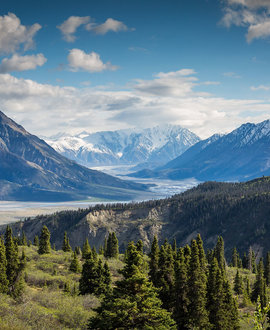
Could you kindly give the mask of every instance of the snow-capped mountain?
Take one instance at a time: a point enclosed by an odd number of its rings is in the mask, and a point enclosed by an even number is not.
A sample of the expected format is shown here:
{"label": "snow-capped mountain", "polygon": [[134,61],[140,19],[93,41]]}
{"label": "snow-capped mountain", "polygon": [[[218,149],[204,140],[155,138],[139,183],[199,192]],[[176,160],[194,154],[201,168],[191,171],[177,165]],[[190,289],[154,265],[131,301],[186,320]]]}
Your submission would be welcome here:
{"label": "snow-capped mountain", "polygon": [[246,180],[258,177],[264,175],[270,175],[270,119],[257,124],[250,123],[244,124],[230,133],[225,135],[214,135],[208,139],[199,142],[193,146],[180,156],[163,166],[153,171],[145,170],[132,175],[139,177],[152,177],[176,179],[181,179],[193,177],[201,181],[210,180]]}
{"label": "snow-capped mountain", "polygon": [[80,163],[89,166],[109,165],[132,164],[137,164],[141,163],[154,164],[158,166],[162,165],[180,155],[190,147],[200,140],[198,136],[188,130],[177,125],[165,125],[151,128],[136,130],[138,129],[131,129],[112,131],[107,131],[92,133],[83,132],[75,136],[65,135],[59,135],[46,139],[46,142],[50,144],[54,149],[63,155]]}

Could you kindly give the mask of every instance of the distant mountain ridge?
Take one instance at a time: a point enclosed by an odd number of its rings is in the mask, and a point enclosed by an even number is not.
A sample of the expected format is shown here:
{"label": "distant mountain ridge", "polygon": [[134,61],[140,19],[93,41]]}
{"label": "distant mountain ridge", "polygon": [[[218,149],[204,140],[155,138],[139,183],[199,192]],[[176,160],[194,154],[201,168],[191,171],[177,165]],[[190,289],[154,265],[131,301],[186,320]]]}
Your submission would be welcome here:
{"label": "distant mountain ridge", "polygon": [[130,129],[111,131],[107,131],[92,133],[83,132],[75,136],[65,135],[58,135],[45,140],[57,151],[67,157],[87,166],[137,164],[141,163],[148,164],[155,164],[155,166],[160,166],[180,155],[191,146],[198,142],[201,139],[196,135],[188,130],[178,125],[165,125],[142,129]]}
{"label": "distant mountain ridge", "polygon": [[146,186],[121,180],[100,172],[88,169],[66,158],[58,153],[44,141],[29,133],[21,126],[17,124],[0,111],[0,200],[48,200],[55,201],[62,200],[85,199],[90,196],[100,197],[112,199],[129,199],[133,197],[136,191],[146,190]]}
{"label": "distant mountain ridge", "polygon": [[228,134],[224,135],[220,135],[216,134],[205,140],[200,141],[178,157],[164,165],[153,170],[143,170],[132,174],[132,176],[139,177],[145,177],[167,178],[177,180],[193,177],[202,181],[212,180],[225,181],[243,181],[270,174],[270,119],[257,124],[248,123],[242,125]]}

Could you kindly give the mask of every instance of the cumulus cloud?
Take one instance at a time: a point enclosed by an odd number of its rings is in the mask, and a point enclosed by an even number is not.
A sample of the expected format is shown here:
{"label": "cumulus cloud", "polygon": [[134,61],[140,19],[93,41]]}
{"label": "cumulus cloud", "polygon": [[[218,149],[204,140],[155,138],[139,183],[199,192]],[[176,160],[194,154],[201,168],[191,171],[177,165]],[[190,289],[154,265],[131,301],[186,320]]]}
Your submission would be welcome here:
{"label": "cumulus cloud", "polygon": [[226,5],[224,9],[224,15],[220,23],[225,26],[229,27],[233,25],[246,27],[247,31],[246,38],[248,42],[258,39],[268,38],[270,35],[270,1],[266,0],[227,0]]}
{"label": "cumulus cloud", "polygon": [[85,53],[85,52],[79,49],[73,48],[75,49],[73,49],[69,51],[68,60],[70,68],[72,71],[76,71],[81,70],[91,72],[100,72],[106,70],[116,70],[117,68],[118,67],[113,65],[109,62],[105,63],[104,64],[100,58],[100,55],[94,52],[89,53]]}
{"label": "cumulus cloud", "polygon": [[5,73],[17,71],[21,71],[32,70],[36,68],[37,66],[41,66],[45,64],[47,60],[44,56],[44,55],[40,53],[41,54],[33,55],[20,56],[16,54],[15,54],[10,58],[4,58],[0,64],[0,73]]}
{"label": "cumulus cloud", "polygon": [[37,32],[41,29],[41,24],[36,23],[31,26],[27,27],[21,24],[20,20],[14,13],[9,13],[8,15],[0,16],[0,54],[4,54],[13,53],[21,47],[25,50],[30,49],[34,44],[33,38]]}
{"label": "cumulus cloud", "polygon": [[[34,134],[47,136],[62,131],[73,133],[78,133],[84,130],[92,131],[105,130],[112,130],[131,127],[146,127],[166,123],[175,123],[190,129],[199,135],[205,138],[216,132],[228,132],[244,122],[258,122],[269,118],[270,104],[267,100],[226,99],[203,93],[203,90],[196,91],[201,88],[207,88],[198,78],[192,69],[166,73],[159,73],[153,77],[152,81],[155,85],[158,80],[162,80],[163,88],[161,94],[153,93],[151,88],[145,94],[140,87],[144,84],[149,88],[151,80],[134,82],[122,90],[106,88],[101,89],[89,86],[80,88],[54,86],[49,84],[40,84],[32,80],[19,79],[9,74],[0,74],[0,109],[13,118]],[[176,77],[180,80],[180,85],[176,87]]]}
{"label": "cumulus cloud", "polygon": [[90,23],[86,25],[86,30],[91,31],[95,32],[94,33],[103,35],[111,31],[116,32],[123,31],[127,31],[128,29],[128,28],[123,22],[110,18],[108,18],[103,24],[95,25],[97,24]]}
{"label": "cumulus cloud", "polygon": [[90,16],[81,17],[79,16],[71,16],[60,25],[56,27],[62,32],[63,38],[63,39],[67,41],[68,42],[74,42],[76,38],[74,34],[75,34],[76,30],[82,25],[88,24],[90,20]]}

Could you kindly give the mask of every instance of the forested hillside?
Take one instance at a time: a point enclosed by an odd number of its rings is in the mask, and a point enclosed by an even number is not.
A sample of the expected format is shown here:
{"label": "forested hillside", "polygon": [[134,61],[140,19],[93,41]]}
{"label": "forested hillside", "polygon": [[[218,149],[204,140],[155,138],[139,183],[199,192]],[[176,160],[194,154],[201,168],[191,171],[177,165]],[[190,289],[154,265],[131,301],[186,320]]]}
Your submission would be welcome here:
{"label": "forested hillside", "polygon": [[86,240],[82,246],[77,246],[72,250],[67,233],[63,235],[61,249],[57,250],[51,245],[50,232],[44,225],[41,232],[35,236],[33,244],[24,233],[21,237],[13,236],[11,228],[7,227],[5,234],[0,240],[0,329],[133,329],[233,329],[260,329],[267,326],[267,315],[269,311],[270,251],[265,261],[261,260],[256,264],[254,251],[250,248],[244,258],[240,258],[236,247],[227,261],[224,256],[224,240],[219,236],[213,248],[205,252],[203,242],[199,234],[187,245],[179,247],[174,240],[172,245],[166,240],[160,243],[155,235],[149,253],[145,254],[145,249],[142,241],[128,242],[124,254],[119,254],[118,240],[114,232],[110,232],[98,250]]}
{"label": "forested hillside", "polygon": [[[126,247],[128,241],[142,239],[147,251],[155,234],[163,241],[166,237],[170,243],[175,239],[178,245],[185,245],[200,232],[207,248],[212,248],[218,236],[222,235],[226,244],[225,253],[229,256],[234,246],[238,246],[241,255],[252,246],[258,258],[270,249],[270,177],[264,177],[244,183],[229,183],[207,182],[180,194],[167,199],[137,203],[108,205],[99,205],[95,207],[76,211],[65,211],[56,213],[52,215],[44,215],[11,225],[16,236],[24,231],[31,241],[39,232],[44,224],[50,229],[52,243],[55,243],[57,248],[61,247],[62,234],[67,231],[72,247],[83,244],[86,238],[89,240],[90,244],[98,247],[102,245],[105,237],[110,230],[116,232],[119,242],[121,253]],[[0,232],[4,232],[6,227],[2,227]]]}

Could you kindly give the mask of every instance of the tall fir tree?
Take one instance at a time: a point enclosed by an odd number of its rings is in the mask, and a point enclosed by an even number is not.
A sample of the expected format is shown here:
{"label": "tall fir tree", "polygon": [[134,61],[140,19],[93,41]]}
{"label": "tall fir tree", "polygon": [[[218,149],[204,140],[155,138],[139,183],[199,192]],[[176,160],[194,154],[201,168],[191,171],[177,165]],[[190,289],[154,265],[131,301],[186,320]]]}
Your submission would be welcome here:
{"label": "tall fir tree", "polygon": [[226,265],[224,253],[224,241],[222,237],[220,236],[219,235],[217,242],[217,243],[214,249],[214,257],[217,259],[219,267],[223,273],[224,271],[225,273],[225,265]]}
{"label": "tall fir tree", "polygon": [[177,324],[178,329],[184,329],[182,330],[188,329],[188,315],[189,317],[188,310],[189,306],[188,291],[188,283],[187,268],[183,251],[182,249],[179,249],[176,262],[175,263],[175,289],[174,291],[175,295],[174,302],[175,300],[174,311],[174,318]]}
{"label": "tall fir tree", "polygon": [[69,270],[75,273],[80,273],[81,271],[81,267],[76,253],[75,251],[72,255],[72,259],[70,265]]}
{"label": "tall fir tree", "polygon": [[199,256],[199,251],[196,240],[193,240],[191,246],[191,256],[189,264],[188,277],[188,284],[189,292],[188,290],[189,308],[189,326],[195,328],[206,329],[210,327],[208,312],[206,308],[206,293],[207,288],[206,286],[207,280],[205,272],[201,268]]}
{"label": "tall fir tree", "polygon": [[72,250],[72,249],[69,242],[69,238],[67,237],[67,233],[65,230],[64,235],[62,246],[62,250],[65,252],[71,252]]}
{"label": "tall fir tree", "polygon": [[38,235],[35,235],[34,240],[34,246],[37,246],[38,248],[39,244],[39,239]]}
{"label": "tall fir tree", "polygon": [[242,277],[239,273],[239,272],[238,268],[234,279],[234,290],[237,295],[242,294],[243,294],[244,290],[243,278]]}
{"label": "tall fir tree", "polygon": [[6,272],[10,287],[13,287],[17,279],[19,271],[19,265],[18,250],[16,244],[15,244],[13,239],[12,230],[10,226],[7,226],[5,234],[5,243],[6,259],[7,263],[6,268]]}
{"label": "tall fir tree", "polygon": [[88,259],[90,254],[92,257],[92,251],[88,241],[88,239],[86,239],[83,245],[82,250],[82,258],[84,259]]}
{"label": "tall fir tree", "polygon": [[39,239],[39,244],[38,253],[41,254],[46,254],[51,252],[50,237],[50,233],[47,227],[44,225],[41,232]]}
{"label": "tall fir tree", "polygon": [[232,266],[234,267],[238,267],[238,253],[236,247],[234,247],[232,257]]}
{"label": "tall fir tree", "polygon": [[4,243],[2,239],[0,237],[0,293],[8,293],[8,286],[9,282],[8,281],[6,271],[7,273],[7,267],[6,252]]}
{"label": "tall fir tree", "polygon": [[121,272],[123,279],[117,282],[112,294],[107,296],[102,302],[100,307],[97,310],[97,315],[90,319],[88,329],[176,329],[175,324],[169,312],[161,308],[161,301],[158,299],[156,290],[148,280],[146,275],[143,270],[143,264],[142,255],[137,251],[136,247],[132,241],[128,247],[126,255],[126,264]]}
{"label": "tall fir tree", "polygon": [[265,268],[265,275],[266,283],[269,287],[270,283],[270,252],[267,253]]}
{"label": "tall fir tree", "polygon": [[159,248],[157,236],[154,236],[153,243],[152,241],[151,249],[149,257],[150,257],[149,266],[150,271],[149,272],[150,279],[156,287],[158,286],[158,282],[159,278],[158,275],[159,265],[158,267],[159,261]]}
{"label": "tall fir tree", "polygon": [[255,302],[257,301],[258,297],[260,297],[262,307],[265,307],[267,303],[266,288],[266,281],[264,277],[264,269],[263,262],[264,261],[260,260],[258,267],[256,278],[253,289],[251,297],[252,301]]}

